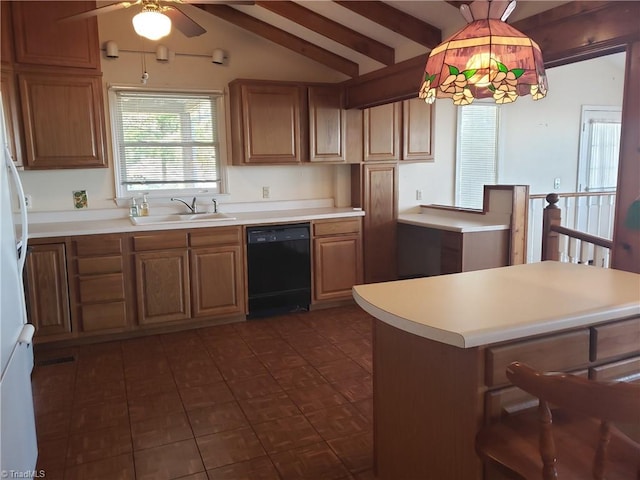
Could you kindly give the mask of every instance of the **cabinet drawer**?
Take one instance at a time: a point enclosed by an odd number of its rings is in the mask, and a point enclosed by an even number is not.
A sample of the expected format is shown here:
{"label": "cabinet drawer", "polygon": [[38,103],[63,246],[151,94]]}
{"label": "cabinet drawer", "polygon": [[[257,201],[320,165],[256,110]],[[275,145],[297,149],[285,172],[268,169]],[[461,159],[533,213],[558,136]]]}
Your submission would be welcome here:
{"label": "cabinet drawer", "polygon": [[601,326],[591,327],[592,336],[591,353],[591,360],[596,361],[636,352],[640,352],[640,317]]}
{"label": "cabinet drawer", "polygon": [[164,249],[177,248],[187,248],[187,231],[177,231],[169,232],[165,231],[155,233],[143,235],[137,235],[133,236],[134,248],[137,251],[143,251]]}
{"label": "cabinet drawer", "polygon": [[[527,409],[538,405],[538,399],[534,396],[524,391],[517,387],[509,387],[487,392],[485,396],[485,419],[489,422],[495,421],[505,415],[512,415]],[[588,377],[588,371],[585,369],[577,371],[571,372],[575,376]]]}
{"label": "cabinet drawer", "polygon": [[494,347],[487,349],[486,368],[486,382],[488,386],[498,385],[507,383],[506,368],[510,363],[517,361],[527,364],[538,370],[545,371],[565,371],[577,368],[587,364],[589,360],[589,329],[580,330],[532,340]]}
{"label": "cabinet drawer", "polygon": [[78,274],[83,275],[117,273],[122,272],[122,257],[118,256],[108,256],[110,257],[78,258],[77,262]]}
{"label": "cabinet drawer", "polygon": [[238,245],[242,243],[241,234],[241,227],[229,227],[227,228],[203,229],[196,231],[190,233],[190,246],[194,247],[226,245]]}
{"label": "cabinet drawer", "polygon": [[79,279],[80,293],[80,300],[82,303],[93,302],[100,302],[114,300],[120,300],[125,298],[125,293],[123,275],[119,273],[117,274],[103,275],[91,277],[82,277]]}
{"label": "cabinet drawer", "polygon": [[122,254],[123,249],[122,244],[122,237],[118,236],[86,236],[88,237],[75,238],[74,241],[76,253],[78,257],[83,257],[99,255],[118,254]]}
{"label": "cabinet drawer", "polygon": [[594,380],[603,381],[619,381],[636,382],[640,381],[640,356],[596,367],[590,368],[590,378]]}
{"label": "cabinet drawer", "polygon": [[124,328],[127,324],[126,315],[126,307],[125,302],[112,302],[114,303],[99,304],[83,305],[81,309],[82,315],[82,330],[91,332],[101,330],[120,328]]}
{"label": "cabinet drawer", "polygon": [[352,218],[341,220],[317,221],[313,223],[313,236],[339,235],[341,234],[358,233],[360,230],[360,217],[356,218]]}

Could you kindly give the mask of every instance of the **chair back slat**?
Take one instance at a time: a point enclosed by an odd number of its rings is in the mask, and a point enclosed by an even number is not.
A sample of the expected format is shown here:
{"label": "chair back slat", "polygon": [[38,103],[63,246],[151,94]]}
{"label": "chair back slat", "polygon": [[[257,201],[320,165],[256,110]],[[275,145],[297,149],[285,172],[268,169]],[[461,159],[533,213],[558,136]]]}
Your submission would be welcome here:
{"label": "chair back slat", "polygon": [[640,384],[621,382],[600,382],[568,374],[556,373],[544,374],[518,362],[514,362],[507,369],[507,377],[515,385],[537,397],[551,403],[598,419],[616,422],[640,423]]}

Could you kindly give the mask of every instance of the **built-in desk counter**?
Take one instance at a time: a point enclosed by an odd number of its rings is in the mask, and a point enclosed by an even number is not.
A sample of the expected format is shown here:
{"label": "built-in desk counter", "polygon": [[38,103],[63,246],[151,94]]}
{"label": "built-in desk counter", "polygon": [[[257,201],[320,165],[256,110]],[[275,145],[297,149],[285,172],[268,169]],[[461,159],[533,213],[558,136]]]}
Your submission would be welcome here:
{"label": "built-in desk counter", "polygon": [[640,275],[616,270],[555,262],[543,262],[442,276],[355,286],[352,291],[356,302],[375,318],[373,348],[375,464],[378,476],[382,480],[433,478],[470,480],[483,478],[481,464],[474,451],[474,437],[480,426],[511,407],[508,402],[523,403],[521,392],[508,384],[503,371],[511,361],[523,361],[538,369],[586,372],[591,378],[602,378],[608,370],[623,378],[640,365]]}

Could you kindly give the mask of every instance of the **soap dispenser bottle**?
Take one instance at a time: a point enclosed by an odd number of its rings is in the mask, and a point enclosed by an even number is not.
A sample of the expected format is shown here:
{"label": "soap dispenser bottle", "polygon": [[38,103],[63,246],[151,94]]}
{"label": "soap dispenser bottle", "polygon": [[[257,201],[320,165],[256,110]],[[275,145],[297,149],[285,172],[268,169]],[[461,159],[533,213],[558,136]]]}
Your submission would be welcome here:
{"label": "soap dispenser bottle", "polygon": [[139,211],[137,203],[135,198],[132,198],[131,200],[130,211],[130,217],[138,217],[139,215]]}
{"label": "soap dispenser bottle", "polygon": [[148,216],[149,214],[149,205],[147,197],[147,193],[143,195],[142,204],[140,205],[139,214],[142,216]]}

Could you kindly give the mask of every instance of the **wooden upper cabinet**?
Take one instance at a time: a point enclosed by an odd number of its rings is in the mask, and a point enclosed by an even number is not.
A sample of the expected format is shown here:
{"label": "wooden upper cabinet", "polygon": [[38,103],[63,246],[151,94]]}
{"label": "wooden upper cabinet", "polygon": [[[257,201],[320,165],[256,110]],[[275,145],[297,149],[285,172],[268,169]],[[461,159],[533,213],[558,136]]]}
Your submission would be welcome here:
{"label": "wooden upper cabinet", "polygon": [[423,100],[416,98],[409,100],[402,101],[402,114],[403,118],[402,127],[402,148],[401,161],[433,161],[433,105],[426,104]]}
{"label": "wooden upper cabinet", "polygon": [[21,125],[19,119],[17,97],[15,85],[15,76],[13,72],[2,70],[0,77],[0,98],[2,106],[2,113],[4,118],[5,134],[7,145],[12,159],[16,166],[23,166],[23,161],[21,139],[20,131]]}
{"label": "wooden upper cabinet", "polygon": [[308,91],[309,119],[309,136],[310,150],[309,161],[314,162],[344,162],[346,158],[345,148],[346,112],[342,107],[343,103],[342,91],[339,87],[321,86],[309,86]]}
{"label": "wooden upper cabinet", "polygon": [[80,20],[60,22],[60,19],[95,8],[95,1],[17,1],[11,3],[14,39],[15,59],[16,63],[25,64],[85,68],[98,70],[100,66],[100,52],[96,17]]}
{"label": "wooden upper cabinet", "polygon": [[401,104],[397,102],[364,109],[364,161],[388,161],[399,160],[400,156],[400,116]]}
{"label": "wooden upper cabinet", "polygon": [[236,82],[230,83],[230,94],[231,108],[233,163],[238,165],[255,164],[285,164],[300,163],[306,155],[307,147],[306,135],[301,127],[301,120],[306,114],[306,102],[304,98],[304,87],[298,85],[264,82]]}
{"label": "wooden upper cabinet", "polygon": [[106,167],[104,122],[101,79],[97,76],[46,73],[25,73],[19,75],[19,84],[26,150],[25,168],[36,169],[63,168]]}
{"label": "wooden upper cabinet", "polygon": [[10,12],[10,2],[5,1],[0,3],[0,61],[3,65],[13,63],[13,43]]}

